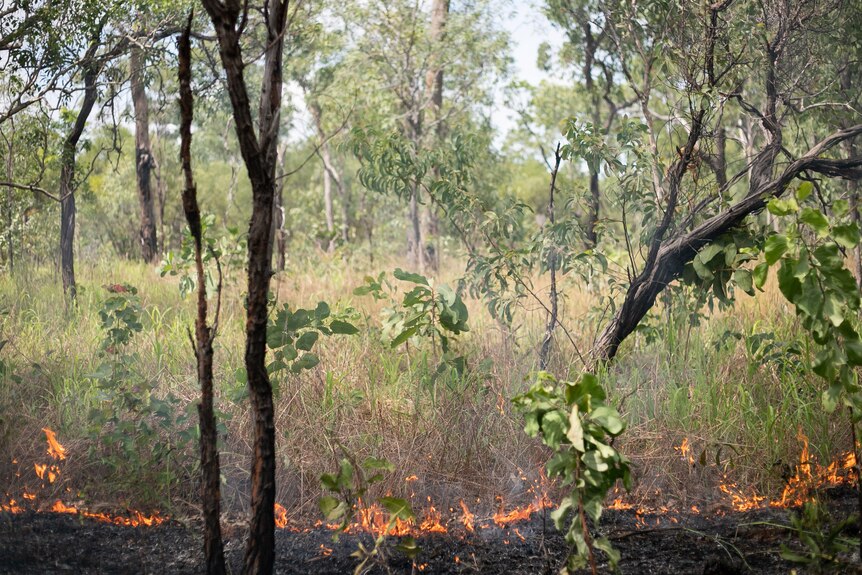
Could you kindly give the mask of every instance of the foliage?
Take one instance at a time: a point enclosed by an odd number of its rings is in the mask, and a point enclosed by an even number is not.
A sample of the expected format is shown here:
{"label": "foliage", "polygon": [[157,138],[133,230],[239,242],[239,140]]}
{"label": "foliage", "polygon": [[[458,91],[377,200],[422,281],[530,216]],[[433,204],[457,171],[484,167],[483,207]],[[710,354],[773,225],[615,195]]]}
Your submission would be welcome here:
{"label": "foliage", "polygon": [[855,422],[862,416],[862,396],[858,385],[855,367],[862,365],[862,342],[858,330],[858,312],[860,308],[860,295],[853,275],[845,266],[845,250],[856,248],[860,240],[860,232],[855,222],[849,220],[849,207],[845,201],[834,202],[832,221],[818,208],[804,205],[814,201],[812,182],[802,182],[792,198],[770,201],[768,208],[772,214],[790,220],[786,232],[769,234],[763,245],[764,260],[752,272],[754,285],[762,289],[769,269],[780,263],[777,273],[778,285],[785,298],[794,306],[797,316],[818,348],[811,368],[829,386],[822,396],[824,407],[831,412],[842,402],[852,409]]}
{"label": "foliage", "polygon": [[178,409],[181,400],[170,392],[162,399],[155,393],[159,382],[143,377],[139,371],[140,359],[139,354],[128,349],[135,335],[143,330],[141,305],[136,287],[126,284],[105,285],[109,295],[103,302],[99,314],[104,335],[100,348],[101,363],[87,376],[97,384],[101,401],[89,413],[90,433],[93,439],[98,439],[102,448],[98,456],[102,464],[108,467],[121,485],[146,485],[157,491],[149,496],[155,499],[165,496],[158,491],[168,489],[178,478],[173,460],[194,437],[195,429],[183,429],[190,415]]}
{"label": "foliage", "polygon": [[549,477],[560,477],[564,486],[570,486],[570,492],[551,515],[557,529],[565,530],[567,542],[574,546],[576,552],[568,558],[564,574],[592,563],[594,569],[593,546],[606,553],[614,569],[620,557],[608,539],[601,537],[593,541],[588,530],[587,517],[597,524],[602,514],[602,501],[619,478],[628,490],[632,484],[628,460],[612,446],[613,439],[624,431],[625,423],[615,409],[605,404],[606,395],[594,375],[586,373],[576,382],[558,382],[550,373],[540,371],[537,383],[526,393],[517,396],[512,400],[525,414],[525,432],[532,437],[538,436],[554,453],[547,465]]}
{"label": "foliage", "polygon": [[[459,292],[444,284],[438,284],[421,274],[406,272],[398,267],[393,273],[394,278],[411,284],[415,286],[404,294],[400,304],[390,296],[390,307],[384,308],[384,332],[390,336],[389,344],[393,349],[412,341],[416,342],[429,338],[436,358],[438,342],[442,352],[441,361],[437,368],[437,376],[449,367],[462,376],[466,366],[465,356],[456,355],[451,346],[452,341],[461,334],[468,331],[468,310]],[[376,278],[369,276],[365,277],[366,284],[355,289],[353,293],[360,296],[370,294],[376,300],[386,299],[383,286],[394,287],[385,280],[385,272],[381,272]]]}
{"label": "foliage", "polygon": [[825,505],[816,499],[804,503],[801,509],[791,515],[791,530],[805,548],[801,553],[782,544],[781,557],[786,560],[803,565],[815,573],[830,572],[845,563],[854,550],[858,549],[860,539],[843,535],[846,530],[853,527],[858,521],[855,513],[842,520],[831,524],[831,515]]}
{"label": "foliage", "polygon": [[[206,245],[203,247],[202,260],[205,266],[216,260],[220,267],[219,272],[241,269],[246,251],[246,237],[236,228],[228,228],[225,234],[217,236],[211,232],[215,222],[215,215],[209,214],[201,218],[202,236]],[[179,290],[183,297],[195,292],[197,280],[194,259],[194,241],[187,226],[183,233],[182,247],[179,253],[168,251],[159,266],[160,276],[179,276]],[[213,277],[211,268],[206,266],[207,294],[215,292],[218,279]],[[231,278],[233,274],[227,273],[224,277]]]}
{"label": "foliage", "polygon": [[[358,466],[352,463],[352,457],[345,457],[340,462],[338,472],[334,474],[324,473],[320,478],[322,488],[334,494],[322,496],[319,500],[319,507],[327,521],[339,521],[338,530],[332,537],[337,541],[339,532],[343,532],[355,521],[358,512],[368,514],[371,507],[367,496],[369,487],[383,480],[384,474],[393,472],[395,468],[390,462],[372,457],[367,458]],[[365,573],[375,565],[387,566],[387,556],[383,547],[387,537],[398,522],[414,521],[416,517],[409,502],[404,499],[388,496],[378,498],[377,502],[389,515],[388,521],[375,536],[373,548],[367,548],[361,540],[357,544],[357,551],[351,555],[360,560],[354,572],[357,575]],[[415,558],[420,550],[412,536],[405,536],[400,538],[397,549],[411,559]]]}

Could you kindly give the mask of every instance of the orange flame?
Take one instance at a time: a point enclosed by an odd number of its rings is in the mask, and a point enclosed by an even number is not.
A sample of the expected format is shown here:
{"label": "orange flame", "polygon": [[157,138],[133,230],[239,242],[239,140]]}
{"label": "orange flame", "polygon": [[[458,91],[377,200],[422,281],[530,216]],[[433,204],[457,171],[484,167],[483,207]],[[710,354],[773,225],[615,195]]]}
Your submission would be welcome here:
{"label": "orange flame", "polygon": [[287,517],[287,509],[278,503],[275,503],[274,507],[275,519],[275,524],[277,528],[282,529],[286,528],[288,522]]}
{"label": "orange flame", "polygon": [[45,433],[48,445],[48,453],[52,458],[62,460],[66,458],[66,448],[57,441],[55,433],[49,428],[46,427],[41,429]]}
{"label": "orange flame", "polygon": [[460,500],[459,502],[463,513],[461,521],[465,528],[467,532],[474,533],[474,519],[475,517],[473,513],[471,513],[464,501]]}

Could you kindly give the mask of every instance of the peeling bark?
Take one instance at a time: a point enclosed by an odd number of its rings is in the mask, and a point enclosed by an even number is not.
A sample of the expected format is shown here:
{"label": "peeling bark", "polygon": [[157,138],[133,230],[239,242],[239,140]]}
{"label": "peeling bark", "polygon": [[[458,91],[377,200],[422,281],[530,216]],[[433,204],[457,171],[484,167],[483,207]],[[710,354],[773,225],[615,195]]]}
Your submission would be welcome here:
{"label": "peeling bark", "polygon": [[[201,494],[204,524],[204,546],[206,570],[207,575],[222,575],[226,572],[220,524],[220,465],[217,444],[217,422],[214,414],[213,379],[213,345],[218,317],[218,305],[213,327],[207,325],[208,302],[202,252],[203,248],[201,218],[191,164],[191,127],[193,116],[193,98],[191,88],[191,68],[190,17],[187,26],[178,43],[181,126],[181,149],[180,154],[184,178],[184,188],[182,192],[183,209],[195,245],[195,264],[197,275],[197,313],[194,348],[197,364],[197,371],[201,394],[201,401],[198,407],[200,426]],[[219,279],[218,297],[220,298],[221,284]]]}
{"label": "peeling bark", "polygon": [[271,276],[273,207],[276,188],[275,176],[283,78],[282,60],[287,11],[287,1],[269,0],[265,8],[266,38],[257,131],[252,117],[250,100],[244,77],[244,66],[240,45],[242,4],[238,2],[223,3],[218,0],[202,0],[218,38],[220,56],[225,73],[239,145],[252,188],[253,205],[248,237],[248,276],[245,362],[254,424],[254,451],[251,478],[251,506],[250,531],[244,561],[243,574],[272,574],[274,559],[275,448],[274,410],[272,388],[266,369],[266,332],[268,313],[268,294]]}

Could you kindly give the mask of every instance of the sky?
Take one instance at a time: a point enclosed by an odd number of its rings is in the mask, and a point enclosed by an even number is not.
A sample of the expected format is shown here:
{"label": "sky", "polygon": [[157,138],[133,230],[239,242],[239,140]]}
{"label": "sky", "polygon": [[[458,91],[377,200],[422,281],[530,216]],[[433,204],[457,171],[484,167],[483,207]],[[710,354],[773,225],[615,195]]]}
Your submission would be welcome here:
{"label": "sky", "polygon": [[[554,48],[561,46],[564,40],[563,34],[551,26],[541,9],[541,2],[534,0],[512,0],[510,13],[502,16],[502,27],[510,34],[513,60],[512,78],[535,85],[544,80],[554,79],[551,75],[539,69],[536,63],[539,46],[546,41]],[[495,107],[492,113],[492,122],[498,130],[497,143],[501,142],[507,132],[515,126],[516,118],[515,112],[505,105],[502,92],[497,94]]]}

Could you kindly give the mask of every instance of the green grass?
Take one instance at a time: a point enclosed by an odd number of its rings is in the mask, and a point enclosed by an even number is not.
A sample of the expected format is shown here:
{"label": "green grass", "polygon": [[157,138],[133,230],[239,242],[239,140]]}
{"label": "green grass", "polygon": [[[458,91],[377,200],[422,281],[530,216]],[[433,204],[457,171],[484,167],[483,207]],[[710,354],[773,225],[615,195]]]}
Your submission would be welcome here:
{"label": "green grass", "polygon": [[[66,309],[56,275],[47,268],[0,278],[0,341],[8,341],[0,355],[7,368],[0,390],[0,468],[7,493],[33,486],[32,463],[45,460],[42,426],[52,427],[70,451],[59,484],[42,488],[47,497],[68,488],[86,502],[160,508],[173,513],[192,513],[196,502],[197,445],[194,440],[197,388],[188,330],[193,324],[194,301],[180,299],[176,278],[162,278],[150,267],[122,260],[78,265],[80,292],[78,309]],[[419,503],[431,497],[439,508],[455,507],[461,497],[493,510],[499,497],[508,505],[523,502],[548,453],[521,432],[522,420],[508,400],[529,385],[545,320],[540,310],[521,312],[510,335],[489,318],[481,302],[469,301],[471,330],[455,344],[471,366],[463,378],[450,374],[434,379],[435,359],[427,344],[391,348],[380,339],[380,302],[351,295],[368,271],[359,263],[324,257],[320,263],[277,276],[272,284],[279,302],[307,308],[324,299],[337,309],[356,307],[361,315],[359,336],[328,338],[319,343],[320,366],[298,376],[277,376],[278,499],[293,516],[315,517],[320,473],[334,470],[345,451],[359,458],[371,455],[388,459],[397,468],[376,490],[412,496]],[[777,494],[799,454],[798,430],[808,436],[820,463],[849,447],[847,426],[839,415],[827,415],[819,405],[819,382],[806,372],[806,350],[798,357],[776,352],[766,357],[753,347],[753,334],[774,333],[766,342],[777,347],[800,338],[794,320],[774,286],[768,285],[766,294],[740,300],[732,310],[718,312],[691,328],[685,314],[656,311],[657,340],[648,342],[644,335],[633,336],[601,379],[630,424],[618,447],[633,460],[638,482],[634,498],[697,503],[721,499],[715,485],[724,478],[764,494]],[[129,427],[123,439],[107,444],[100,440],[121,424],[94,427],[92,411],[105,407],[105,393],[89,376],[98,366],[103,335],[98,312],[108,294],[103,285],[126,282],[139,288],[144,327],[125,351],[134,355],[134,376],[152,387],[152,398],[177,397],[174,417],[189,417],[164,428],[151,416]],[[221,447],[224,502],[231,513],[239,513],[247,505],[251,429],[243,385],[235,376],[243,361],[244,333],[241,274],[234,271],[225,291],[216,349],[217,408],[222,415]],[[596,328],[589,310],[598,296],[569,291],[563,305],[565,323],[584,349]],[[559,375],[578,371],[569,342],[559,336],[551,368]],[[694,450],[693,466],[674,449],[685,437]],[[156,431],[138,438],[141,425],[149,425]],[[786,360],[799,359],[802,367],[795,371]],[[167,455],[153,456],[154,448],[167,448]],[[739,339],[723,337],[728,331],[743,334]],[[454,264],[447,278],[457,277]]]}

